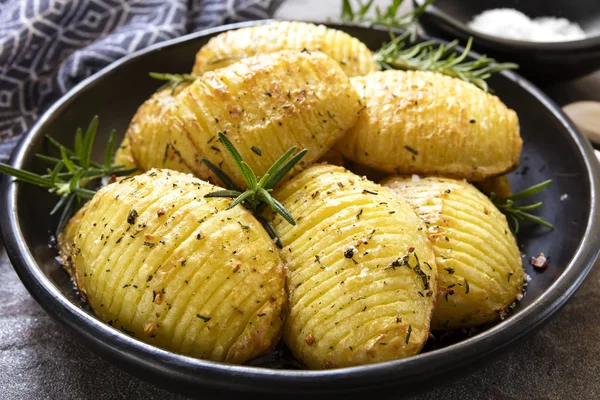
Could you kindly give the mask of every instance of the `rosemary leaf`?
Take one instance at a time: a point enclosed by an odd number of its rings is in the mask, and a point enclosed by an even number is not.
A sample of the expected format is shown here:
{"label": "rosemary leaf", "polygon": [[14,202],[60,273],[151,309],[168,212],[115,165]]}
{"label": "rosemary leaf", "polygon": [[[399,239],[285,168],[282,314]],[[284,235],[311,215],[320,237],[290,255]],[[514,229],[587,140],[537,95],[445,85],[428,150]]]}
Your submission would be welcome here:
{"label": "rosemary leaf", "polygon": [[116,130],[113,129],[110,133],[107,145],[105,156],[104,169],[107,171],[111,169],[111,166],[114,160],[114,149],[116,133]]}
{"label": "rosemary leaf", "polygon": [[406,31],[401,36],[395,36],[390,32],[391,41],[383,46],[374,55],[375,62],[383,69],[419,70],[437,72],[472,83],[485,91],[490,91],[486,81],[493,74],[505,70],[518,68],[518,64],[510,63],[496,63],[495,59],[483,55],[479,59],[472,61],[465,61],[471,49],[472,43],[472,38],[469,39],[465,48],[460,54],[456,53],[459,41],[455,40],[447,44],[439,44],[433,40],[415,44],[411,43],[411,32]]}
{"label": "rosemary leaf", "polygon": [[307,149],[303,149],[295,155],[282,167],[278,170],[271,176],[270,176],[265,184],[265,189],[271,189],[301,160],[308,151]]}
{"label": "rosemary leaf", "polygon": [[551,229],[555,229],[553,225],[541,217],[526,212],[542,207],[543,202],[541,201],[526,205],[517,205],[516,201],[522,200],[535,194],[547,188],[552,184],[552,180],[547,180],[530,187],[512,196],[505,198],[497,198],[496,194],[492,192],[489,196],[494,204],[507,218],[512,224],[512,228],[515,234],[519,231],[520,225],[519,221],[525,221],[544,226]]}
{"label": "rosemary leaf", "polygon": [[283,247],[282,243],[275,230],[271,222],[264,217],[260,215],[257,215],[256,217],[266,231],[279,249],[282,249]]}
{"label": "rosemary leaf", "polygon": [[238,191],[232,190],[221,190],[213,192],[212,192],[205,195],[204,197],[209,198],[218,197],[222,197],[235,198],[241,195],[242,193]]}
{"label": "rosemary leaf", "polygon": [[96,135],[98,124],[98,116],[94,116],[84,136],[83,140],[83,144],[82,148],[81,153],[78,153],[80,159],[82,169],[87,169],[90,165],[92,151],[93,149],[93,145]]}
{"label": "rosemary leaf", "polygon": [[[255,194],[251,191],[246,191],[238,196],[235,200],[231,202],[229,206],[228,205],[227,210],[231,209],[237,205],[241,203],[245,200],[254,195]],[[208,196],[207,194],[205,197]]]}
{"label": "rosemary leaf", "polygon": [[242,191],[238,187],[228,175],[220,168],[207,159],[203,157],[202,161],[217,177],[225,186],[226,188],[240,192]]}

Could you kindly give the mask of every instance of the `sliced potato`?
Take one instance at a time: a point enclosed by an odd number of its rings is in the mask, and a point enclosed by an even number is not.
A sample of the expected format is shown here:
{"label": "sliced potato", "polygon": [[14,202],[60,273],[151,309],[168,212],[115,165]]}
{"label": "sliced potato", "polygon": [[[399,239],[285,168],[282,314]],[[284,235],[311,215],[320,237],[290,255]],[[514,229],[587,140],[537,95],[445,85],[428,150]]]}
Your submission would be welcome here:
{"label": "sliced potato", "polygon": [[242,363],[266,352],[279,340],[286,302],[284,285],[285,271],[277,248],[257,220],[241,206],[226,210],[231,200],[203,198],[205,194],[214,191],[216,187],[186,174],[173,171],[153,169],[143,174],[108,185],[97,193],[84,211],[79,213],[61,236],[60,248],[69,258],[78,288],[84,294],[95,313],[109,324],[143,341],[178,353],[211,360]]}
{"label": "sliced potato", "polygon": [[224,67],[238,61],[242,58],[264,53],[270,53],[283,50],[294,50],[319,51],[328,55],[338,62],[345,73],[349,76],[364,75],[379,70],[371,52],[364,44],[357,39],[341,31],[310,23],[282,21],[224,32],[213,38],[198,51],[193,69],[193,74],[200,75],[205,72]]}
{"label": "sliced potato", "polygon": [[469,83],[437,73],[418,71],[395,71],[389,70],[351,79],[366,104],[366,108],[360,114],[358,122],[338,144],[336,148],[347,158],[357,162],[389,173],[404,174],[439,175],[477,181],[510,171],[518,165],[522,146],[517,115],[514,111],[507,108],[497,97],[483,91]]}
{"label": "sliced potato", "polygon": [[164,167],[192,173],[203,179],[217,180],[201,160],[205,157],[222,168],[238,185],[243,186],[242,174],[218,139],[217,132],[224,132],[237,148],[244,159],[258,175],[263,175],[277,158],[291,147],[308,148],[308,153],[295,170],[299,170],[317,160],[333,146],[355,122],[360,108],[358,95],[337,63],[325,54],[316,52],[284,51],[245,59],[228,67],[207,73],[174,96],[165,91],[156,94],[139,109],[127,133],[135,161],[145,170],[154,167]]}
{"label": "sliced potato", "polygon": [[435,300],[437,273],[432,246],[427,237],[423,223],[408,204],[389,190],[339,167],[324,164],[312,166],[280,188],[275,195],[296,219],[298,225],[292,226],[278,217],[274,219],[274,226],[284,245],[283,254],[289,261],[287,285],[290,296],[290,312],[285,323],[283,339],[296,358],[311,368],[332,368],[379,362],[410,356],[419,352],[428,338],[430,320]]}
{"label": "sliced potato", "polygon": [[439,274],[437,301],[432,321],[432,329],[446,329],[476,326],[497,320],[520,294],[523,286],[524,274],[519,250],[504,215],[496,208],[490,200],[473,186],[463,181],[441,178],[425,178],[418,180],[392,177],[381,183],[393,190],[412,205],[417,213],[426,221],[429,237],[434,247]]}

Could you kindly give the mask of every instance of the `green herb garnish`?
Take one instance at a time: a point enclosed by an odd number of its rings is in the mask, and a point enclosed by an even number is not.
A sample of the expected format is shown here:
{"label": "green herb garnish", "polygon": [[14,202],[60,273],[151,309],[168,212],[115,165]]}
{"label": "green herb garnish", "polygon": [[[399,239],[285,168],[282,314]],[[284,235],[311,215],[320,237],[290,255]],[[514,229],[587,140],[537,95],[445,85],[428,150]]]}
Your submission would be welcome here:
{"label": "green herb garnish", "polygon": [[[367,23],[371,25],[382,25],[391,28],[403,29],[410,32],[413,42],[417,36],[417,24],[418,18],[422,15],[425,10],[434,0],[427,0],[421,5],[414,8],[406,14],[397,15],[400,8],[404,0],[392,0],[391,4],[384,9],[374,4],[374,0],[363,1],[361,0],[343,0],[342,5],[341,20],[345,22],[356,23]],[[374,9],[374,13],[368,14]]]}
{"label": "green herb garnish", "polygon": [[173,95],[178,87],[182,85],[186,85],[193,82],[200,77],[189,74],[182,74],[164,73],[150,72],[149,75],[152,79],[167,81],[155,91],[157,92],[169,87],[171,88],[171,94]]}
{"label": "green herb garnish", "polygon": [[204,196],[210,198],[219,197],[236,198],[226,209],[230,209],[240,204],[251,211],[263,225],[265,229],[281,249],[282,245],[271,224],[267,219],[259,216],[267,205],[274,211],[281,215],[291,225],[297,224],[288,210],[275,198],[271,194],[274,187],[304,156],[308,150],[304,149],[292,156],[296,150],[296,146],[292,147],[277,160],[262,177],[258,178],[249,165],[243,160],[241,155],[224,133],[218,132],[219,139],[235,162],[240,171],[247,186],[246,190],[242,192],[229,176],[217,166],[205,158],[202,160],[221,181],[228,188],[210,193]]}
{"label": "green herb garnish", "polygon": [[[456,53],[457,39],[445,45],[434,41],[417,42],[418,19],[434,0],[429,0],[405,14],[397,15],[403,0],[393,0],[389,6],[384,10],[374,5],[374,1],[344,0],[342,4],[341,20],[346,22],[361,23],[366,23],[404,30],[401,35],[396,36],[390,31],[391,42],[383,45],[374,55],[375,61],[382,69],[416,70],[437,72],[472,83],[485,91],[489,90],[486,80],[493,74],[505,70],[518,68],[518,64],[510,63],[496,63],[495,59],[483,55],[474,61],[465,61],[471,49],[472,43],[472,37],[468,40],[465,48],[460,54]],[[368,16],[373,7],[375,12],[373,16]]]}
{"label": "green herb garnish", "polygon": [[46,136],[49,144],[59,152],[60,158],[37,154],[37,158],[52,165],[52,168],[47,168],[46,174],[38,174],[28,171],[17,169],[0,162],[0,173],[15,177],[17,180],[49,189],[49,192],[59,195],[60,199],[49,214],[53,215],[63,208],[56,233],[60,233],[75,209],[82,201],[91,199],[96,192],[87,187],[96,186],[100,183],[106,184],[107,179],[116,176],[130,175],[136,168],[127,169],[120,165],[112,165],[114,157],[115,131],[111,131],[108,142],[103,164],[94,163],[91,159],[92,151],[98,126],[98,117],[94,116],[84,135],[80,127],[75,133],[75,151],[70,150],[53,138]]}
{"label": "green herb garnish", "polygon": [[417,70],[438,72],[473,84],[485,91],[489,90],[486,80],[493,74],[505,70],[518,68],[518,64],[510,63],[496,63],[495,59],[483,55],[474,61],[465,61],[471,49],[472,43],[472,38],[469,39],[465,48],[460,54],[455,51],[459,41],[455,40],[447,44],[441,44],[434,41],[427,41],[420,43],[412,44],[410,40],[411,33],[407,31],[398,37],[390,33],[391,41],[383,46],[374,54],[375,62],[383,69]]}
{"label": "green herb garnish", "polygon": [[531,196],[547,188],[552,184],[552,180],[547,180],[525,189],[518,193],[506,198],[498,198],[494,192],[490,193],[489,197],[498,209],[508,217],[512,223],[512,228],[516,234],[519,230],[519,221],[529,221],[549,228],[554,230],[554,226],[542,218],[531,214],[526,211],[537,209],[543,205],[541,201],[531,204],[521,206],[517,206],[515,202]]}

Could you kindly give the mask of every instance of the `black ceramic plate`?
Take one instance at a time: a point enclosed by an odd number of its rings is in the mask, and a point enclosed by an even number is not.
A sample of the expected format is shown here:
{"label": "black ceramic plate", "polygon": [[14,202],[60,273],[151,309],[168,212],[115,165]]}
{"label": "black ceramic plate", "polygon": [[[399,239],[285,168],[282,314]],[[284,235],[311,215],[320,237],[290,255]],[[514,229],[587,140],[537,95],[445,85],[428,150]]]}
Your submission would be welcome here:
{"label": "black ceramic plate", "polygon": [[[168,352],[140,342],[100,322],[77,298],[67,275],[55,260],[56,251],[47,244],[57,221],[47,216],[56,199],[41,189],[23,184],[14,184],[4,177],[0,209],[0,220],[5,246],[16,271],[29,291],[48,313],[63,325],[77,338],[106,359],[140,377],[173,389],[197,394],[208,387],[253,392],[321,393],[400,386],[406,389],[441,376],[451,377],[458,370],[498,351],[537,327],[566,303],[585,278],[598,254],[600,239],[600,216],[597,197],[600,187],[600,170],[590,145],[560,111],[557,106],[536,88],[513,73],[504,73],[489,81],[498,96],[519,114],[524,145],[520,169],[509,176],[515,191],[551,177],[555,184],[536,197],[545,202],[540,214],[558,228],[552,231],[539,227],[522,228],[518,238],[523,254],[530,256],[542,252],[551,257],[549,268],[538,274],[525,262],[526,271],[532,277],[527,294],[507,319],[474,336],[444,347],[430,346],[427,351],[411,358],[373,365],[324,371],[281,369],[259,366],[235,366],[189,358]],[[148,78],[148,71],[189,72],[196,52],[211,36],[226,30],[249,25],[243,24],[214,29],[163,43],[126,57],[78,85],[48,110],[20,143],[11,160],[15,167],[30,169],[41,168],[32,155],[46,151],[43,136],[47,134],[69,144],[77,127],[84,127],[96,113],[100,118],[99,145],[113,127],[123,134],[137,108],[157,87],[157,82]],[[350,26],[333,26],[348,32],[375,49],[388,38],[386,31]],[[98,146],[96,155],[100,158],[104,150]]]}

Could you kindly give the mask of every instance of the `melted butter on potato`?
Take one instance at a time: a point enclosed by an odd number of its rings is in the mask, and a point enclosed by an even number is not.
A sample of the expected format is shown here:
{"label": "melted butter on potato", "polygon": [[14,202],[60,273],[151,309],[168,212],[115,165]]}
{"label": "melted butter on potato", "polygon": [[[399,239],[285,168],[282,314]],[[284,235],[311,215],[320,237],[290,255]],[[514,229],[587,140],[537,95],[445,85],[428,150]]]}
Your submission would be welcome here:
{"label": "melted butter on potato", "polygon": [[521,293],[524,277],[520,253],[505,217],[487,197],[470,184],[463,181],[443,178],[424,178],[419,180],[391,177],[382,182],[411,204],[417,213],[427,224],[429,237],[433,245],[439,270],[439,281],[436,307],[432,321],[432,329],[448,329],[475,326],[496,320],[515,300]]}
{"label": "melted butter on potato", "polygon": [[285,270],[277,248],[257,220],[241,206],[226,210],[231,200],[203,198],[206,194],[218,188],[189,175],[173,171],[153,169],[143,174],[111,184],[101,189],[67,227],[60,239],[60,248],[69,258],[78,288],[83,292],[94,312],[105,322],[143,341],[178,353],[211,360],[242,363],[267,352],[279,339],[285,312],[286,299],[284,286]]}
{"label": "melted butter on potato", "polygon": [[247,58],[228,67],[207,73],[174,96],[167,90],[158,93],[140,107],[129,128],[127,134],[135,161],[144,170],[154,167],[164,167],[192,173],[203,179],[216,180],[212,173],[202,162],[203,156],[219,166],[239,185],[244,186],[241,172],[218,139],[217,132],[224,132],[257,175],[263,175],[273,163],[292,146],[309,149],[308,153],[296,167],[296,171],[316,161],[334,145],[356,121],[361,104],[356,91],[338,64],[324,53],[294,51],[290,50]]}
{"label": "melted butter on potato", "polygon": [[484,92],[472,84],[437,73],[430,72],[389,70],[351,79],[366,105],[355,125],[336,147],[345,157],[358,163],[390,173],[403,174],[438,175],[477,181],[507,172],[517,167],[522,146],[517,115],[514,111],[509,109],[495,96]]}
{"label": "melted butter on potato", "polygon": [[214,37],[197,52],[193,70],[193,74],[200,75],[205,72],[224,67],[238,61],[242,58],[264,53],[270,53],[282,50],[294,50],[319,51],[328,55],[338,62],[343,70],[349,77],[368,74],[379,69],[374,61],[372,52],[360,41],[344,32],[311,23],[282,21],[256,26],[227,31]]}
{"label": "melted butter on potato", "polygon": [[437,285],[437,271],[432,247],[425,232],[425,225],[416,215],[408,203],[400,199],[388,189],[375,184],[340,167],[328,165],[316,165],[307,169],[276,191],[275,195],[296,219],[298,225],[292,226],[277,216],[273,222],[284,246],[282,254],[288,259],[287,287],[290,294],[290,311],[285,324],[283,339],[296,357],[310,368],[333,368],[392,360],[417,354],[427,340]]}

